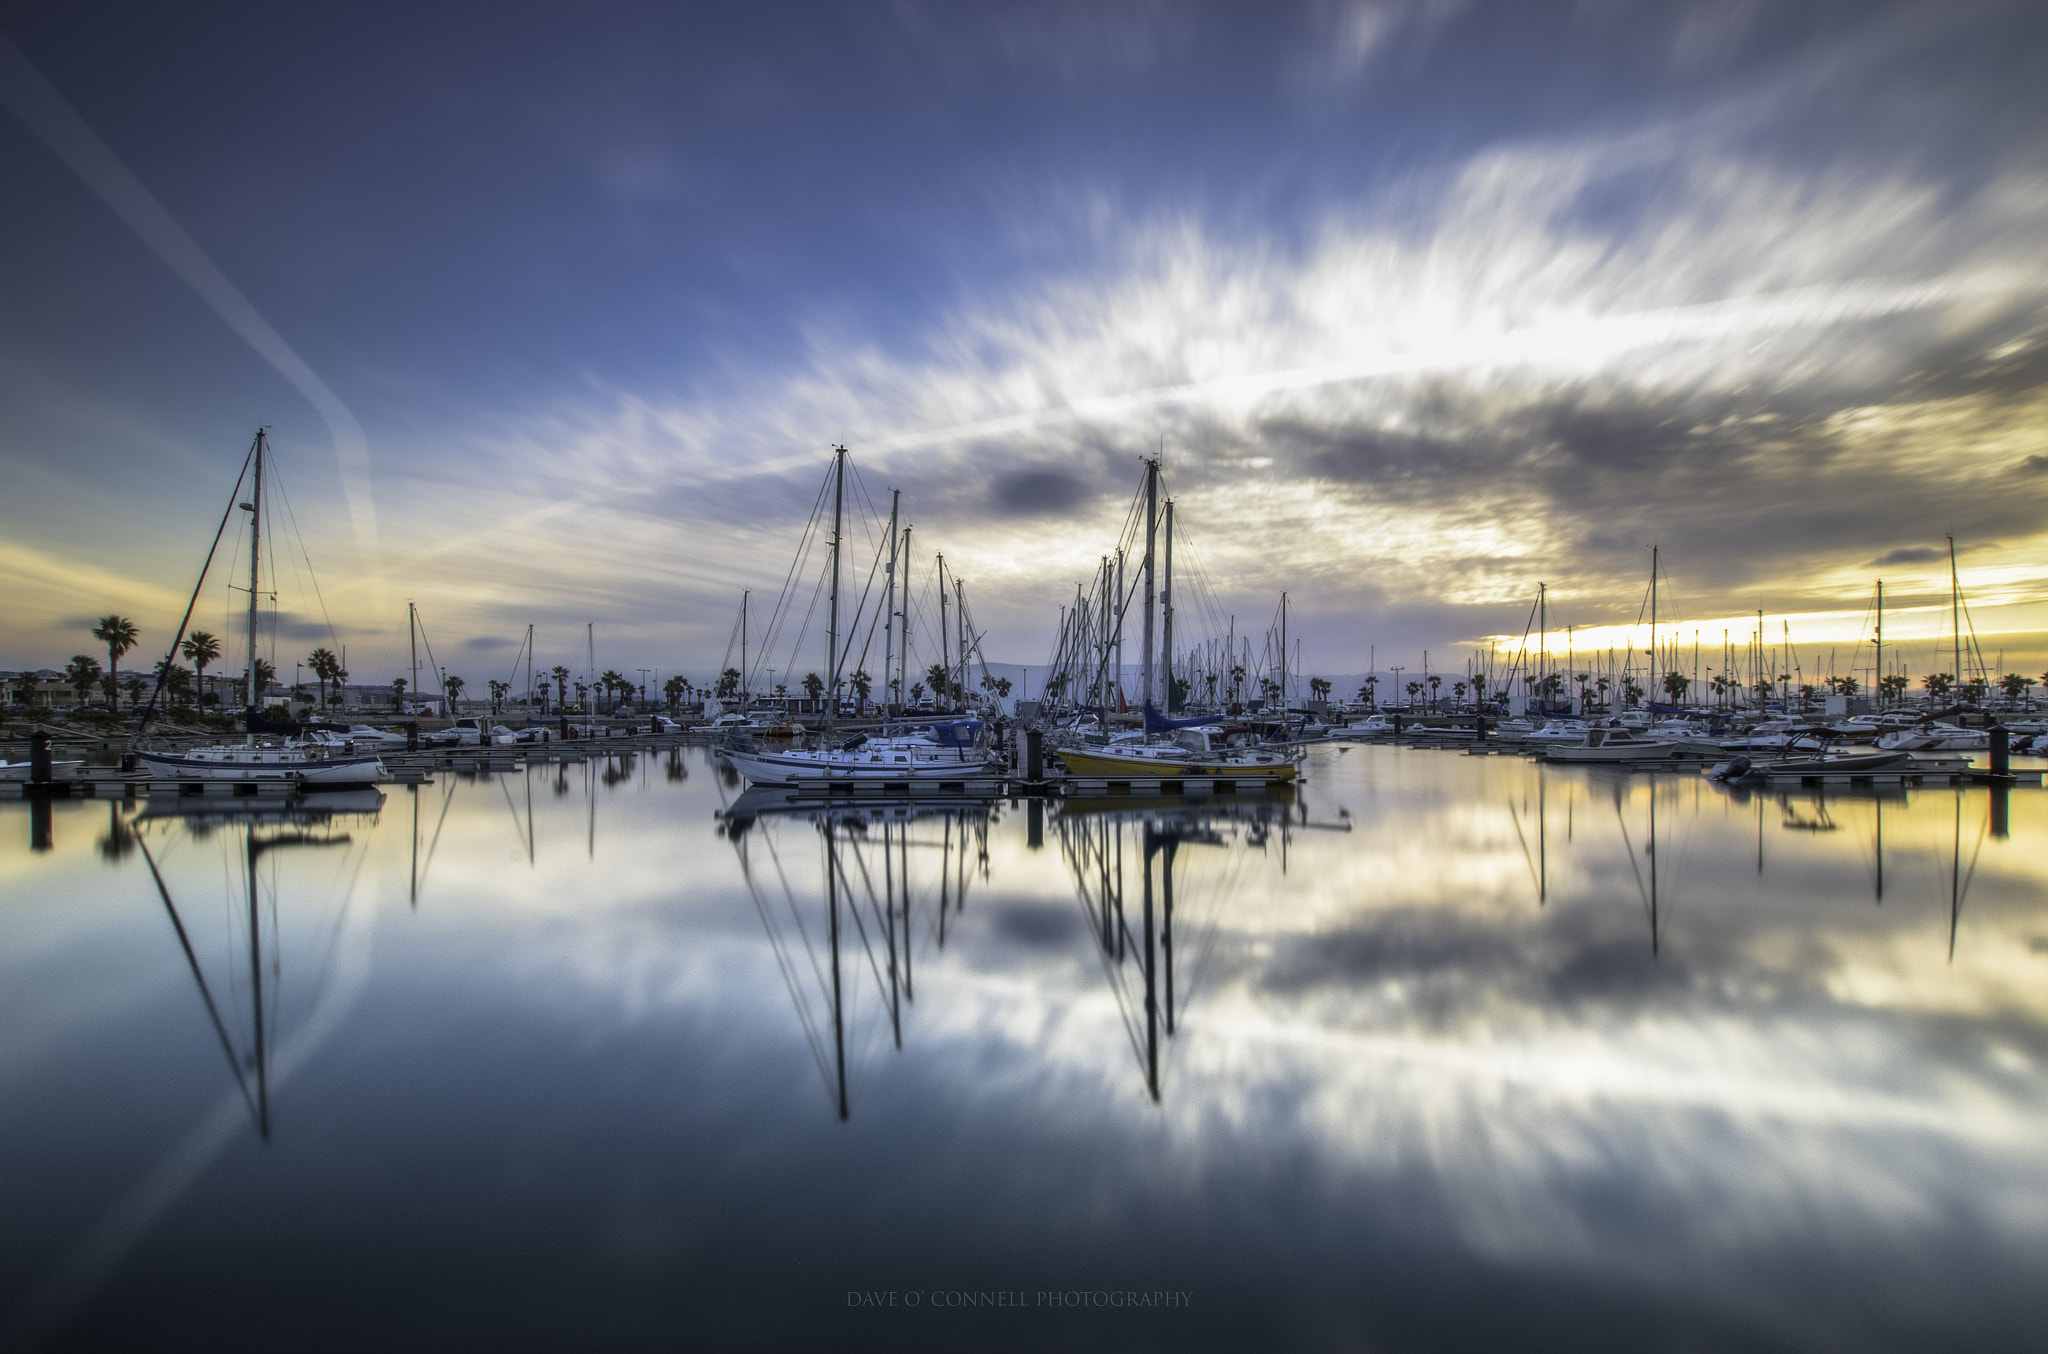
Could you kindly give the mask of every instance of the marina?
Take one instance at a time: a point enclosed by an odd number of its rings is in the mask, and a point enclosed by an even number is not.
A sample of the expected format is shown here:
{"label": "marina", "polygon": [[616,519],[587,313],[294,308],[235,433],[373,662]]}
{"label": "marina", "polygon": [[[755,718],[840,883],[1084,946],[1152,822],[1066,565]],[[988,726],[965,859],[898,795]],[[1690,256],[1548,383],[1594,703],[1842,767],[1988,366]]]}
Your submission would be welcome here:
{"label": "marina", "polygon": [[715,1351],[922,1354],[2036,1354],[2048,1338],[2048,126],[2048,9],[2020,4],[1438,0],[297,7],[15,4],[0,31],[0,1240],[0,1354]]}
{"label": "marina", "polygon": [[[923,1287],[1181,1286],[1205,1304],[1196,1347],[1251,1340],[1305,1304],[1343,1321],[1443,1320],[1427,1285],[1470,1281],[1471,1266],[1544,1275],[1542,1295],[1509,1284],[1459,1324],[1473,1342],[1566,1329],[1593,1343],[1627,1343],[1639,1309],[1600,1275],[1623,1260],[1687,1321],[1747,1344],[1796,1306],[1845,1339],[1882,1338],[1866,1295],[1914,1276],[1925,1318],[1994,1343],[2026,1307],[2038,1234],[2020,1201],[2044,1191],[2041,1083],[2003,1052],[2048,1022],[2032,981],[2048,802],[2038,790],[1945,785],[1767,787],[1384,742],[1310,746],[1295,784],[1220,796],[1072,786],[1066,796],[807,794],[745,785],[702,740],[436,767],[424,783],[291,799],[161,795],[0,805],[14,913],[5,1010],[50,1009],[56,984],[135,994],[106,1015],[73,1015],[15,1054],[0,1142],[15,1163],[7,1210],[39,1222],[9,1250],[15,1332],[63,1328],[70,1343],[127,1343],[143,1311],[175,1310],[194,1339],[233,1341],[239,1304],[290,1271],[295,1300],[353,1339],[436,1310],[464,1323],[512,1319],[552,1341],[575,1288],[603,1284],[621,1340],[652,1334],[687,1310],[696,1331],[800,1343],[838,1327],[848,1289]],[[335,1245],[380,1255],[379,1303],[362,1307],[309,1256]],[[1721,1222],[1712,1245],[1677,1234],[1645,1251],[1642,1217],[1711,1207]],[[91,1088],[143,1059],[162,1089],[109,1119]],[[176,1256],[198,1244],[221,1262],[204,1304],[178,1305]],[[1400,1253],[1402,1281],[1357,1283],[1352,1256]],[[1470,1220],[1505,1208],[1544,1226],[1504,1236]],[[1023,1330],[1035,1342],[1084,1328],[1052,1308]],[[428,1218],[489,1220],[457,1249]],[[108,1210],[148,1220],[105,1249]],[[802,1192],[807,1229],[780,1227],[786,1191]],[[203,1153],[167,1193],[158,1162]],[[1820,1244],[1841,1268],[1780,1268]],[[882,1326],[918,1339],[977,1327],[923,1324]],[[95,1164],[54,1169],[86,1133]],[[972,1142],[935,1168],[933,1137]]]}

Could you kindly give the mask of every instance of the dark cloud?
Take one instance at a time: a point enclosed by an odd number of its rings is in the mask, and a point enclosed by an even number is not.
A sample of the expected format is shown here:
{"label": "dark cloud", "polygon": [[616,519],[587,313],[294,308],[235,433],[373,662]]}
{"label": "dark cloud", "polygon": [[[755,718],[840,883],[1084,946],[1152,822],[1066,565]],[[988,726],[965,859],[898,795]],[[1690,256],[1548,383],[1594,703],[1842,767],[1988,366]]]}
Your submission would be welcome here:
{"label": "dark cloud", "polygon": [[513,647],[522,642],[511,638],[496,636],[479,636],[463,640],[459,647],[472,651],[490,651]]}
{"label": "dark cloud", "polygon": [[[1951,547],[1946,543],[1935,545],[1904,547],[1893,550],[1871,561],[1872,566],[1930,563],[1949,559]],[[1959,542],[1954,547],[1954,552],[1959,556],[1998,550],[2000,546],[1994,542],[1965,543]]]}
{"label": "dark cloud", "polygon": [[1091,490],[1083,479],[1064,470],[1040,468],[1012,472],[1001,477],[991,486],[989,510],[1001,517],[1028,517],[1072,510],[1091,497]]}
{"label": "dark cloud", "polygon": [[1870,561],[1871,565],[1877,567],[1906,564],[1928,563],[1948,557],[1946,547],[1915,546],[1895,549]]}
{"label": "dark cloud", "polygon": [[2017,469],[2020,474],[2031,475],[2048,474],[2048,456],[2032,455],[2020,462]]}
{"label": "dark cloud", "polygon": [[274,618],[264,617],[264,629],[280,639],[339,643],[340,633],[338,629],[325,620],[302,616],[287,612],[278,612]]}

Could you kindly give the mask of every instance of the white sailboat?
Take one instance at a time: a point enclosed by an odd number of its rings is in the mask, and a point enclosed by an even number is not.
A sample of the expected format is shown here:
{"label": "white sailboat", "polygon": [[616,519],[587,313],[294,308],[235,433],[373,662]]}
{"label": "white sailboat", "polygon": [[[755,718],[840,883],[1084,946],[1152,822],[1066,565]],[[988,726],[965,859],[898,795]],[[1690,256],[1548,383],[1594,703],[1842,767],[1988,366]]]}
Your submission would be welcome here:
{"label": "white sailboat", "polygon": [[[1002,766],[986,744],[984,724],[977,719],[940,723],[924,734],[856,737],[836,747],[764,750],[752,741],[744,725],[730,726],[731,741],[724,754],[732,767],[753,784],[798,786],[849,784],[909,785],[979,779],[1002,774]],[[845,510],[846,447],[835,447],[831,473],[832,522],[827,634],[826,728],[839,701],[846,650],[846,629],[842,627],[840,587]],[[889,549],[894,550],[895,524],[892,514]]]}
{"label": "white sailboat", "polygon": [[[137,750],[136,760],[153,775],[165,779],[243,784],[286,783],[315,788],[371,786],[385,776],[380,759],[375,755],[296,741],[259,742],[258,624],[261,592],[260,557],[265,431],[259,427],[251,452],[251,500],[237,505],[250,515],[249,654],[246,675],[248,703],[246,711],[247,740],[239,745],[226,744],[167,752]],[[166,670],[175,657],[193,608],[189,606],[165,664]],[[192,598],[195,605],[207,571],[204,567]]]}

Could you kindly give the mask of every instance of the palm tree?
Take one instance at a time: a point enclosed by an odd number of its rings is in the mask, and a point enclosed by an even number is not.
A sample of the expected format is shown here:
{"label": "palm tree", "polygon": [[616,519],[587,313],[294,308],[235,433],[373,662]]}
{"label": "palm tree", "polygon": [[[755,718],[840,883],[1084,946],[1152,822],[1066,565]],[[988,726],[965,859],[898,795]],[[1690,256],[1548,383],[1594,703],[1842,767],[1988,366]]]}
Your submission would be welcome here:
{"label": "palm tree", "polygon": [[913,704],[921,700],[926,689],[921,681],[917,683],[913,683],[910,689],[910,694]]}
{"label": "palm tree", "polygon": [[1435,709],[1437,704],[1439,691],[1442,680],[1441,675],[1433,674],[1426,679],[1430,689],[1431,708]]}
{"label": "palm tree", "polygon": [[573,688],[577,696],[579,706],[583,706],[585,713],[589,713],[586,701],[590,689],[583,681],[578,681],[573,684]]}
{"label": "palm tree", "polygon": [[174,705],[180,702],[180,697],[190,692],[193,686],[193,675],[191,670],[173,663],[164,667],[159,674],[159,685]]}
{"label": "palm tree", "polygon": [[87,695],[100,680],[101,670],[97,660],[89,655],[76,655],[66,666],[64,673],[66,680],[77,695],[79,704],[83,704]]}
{"label": "palm tree", "polygon": [[1951,673],[1929,673],[1923,680],[1923,685],[1936,702],[1945,700],[1953,686],[1955,679]]}
{"label": "palm tree", "polygon": [[490,678],[488,682],[490,709],[493,715],[498,713],[502,701],[510,689],[510,682]]}
{"label": "palm tree", "polygon": [[1662,685],[1674,704],[1682,702],[1690,684],[1689,679],[1681,672],[1674,670],[1666,673]]}
{"label": "palm tree", "polygon": [[859,708],[864,708],[872,689],[872,677],[862,668],[857,670],[848,678],[848,683],[855,696]]}
{"label": "palm tree", "polygon": [[566,706],[567,681],[569,676],[569,670],[564,666],[558,666],[551,669],[548,675],[552,677],[556,686],[557,707]]}
{"label": "palm tree", "polygon": [[405,678],[400,677],[393,680],[392,684],[393,692],[393,706],[394,710],[402,709],[404,693],[408,685]]}
{"label": "palm tree", "polygon": [[452,718],[454,713],[455,703],[460,697],[465,685],[464,679],[457,675],[444,675],[443,682],[443,688],[447,698],[448,706],[448,714]]}
{"label": "palm tree", "polygon": [[1379,679],[1375,676],[1369,676],[1364,679],[1358,696],[1371,707],[1376,707],[1376,689]]}
{"label": "palm tree", "polygon": [[928,669],[926,675],[926,683],[934,694],[935,702],[943,700],[947,691],[949,678],[948,671],[942,664],[932,664]]}
{"label": "palm tree", "polygon": [[822,678],[815,672],[807,673],[801,684],[808,697],[811,701],[816,702],[821,698],[825,684]]}
{"label": "palm tree", "polygon": [[248,684],[247,677],[232,679],[232,687],[238,698],[244,700],[247,708],[254,709],[259,707],[262,694],[266,692],[276,672],[271,664],[259,658],[255,663],[255,694],[251,695],[247,690]]}
{"label": "palm tree", "polygon": [[107,683],[111,707],[118,708],[118,660],[134,647],[139,637],[138,629],[132,620],[115,614],[110,614],[101,618],[90,633],[107,645],[109,656]]}
{"label": "palm tree", "polygon": [[672,676],[663,683],[662,689],[669,709],[673,712],[678,708],[684,695],[690,689],[687,681],[680,676]]}
{"label": "palm tree", "polygon": [[728,667],[720,674],[713,692],[721,701],[732,699],[739,694],[743,678],[740,670],[734,667]]}
{"label": "palm tree", "polygon": [[1466,682],[1461,681],[1453,683],[1454,704],[1458,709],[1463,707],[1467,686]]}
{"label": "palm tree", "polygon": [[1229,670],[1231,700],[1235,702],[1240,701],[1244,681],[1247,675],[1245,667],[1241,665],[1233,665]]}
{"label": "palm tree", "polygon": [[1333,684],[1329,680],[1318,677],[1312,677],[1310,683],[1311,698],[1319,702],[1327,701]]}
{"label": "palm tree", "polygon": [[610,704],[613,698],[612,693],[618,691],[621,699],[632,690],[631,685],[617,670],[606,670],[599,679],[606,699],[606,703]]}
{"label": "palm tree", "polygon": [[320,705],[323,711],[327,708],[327,683],[338,674],[340,666],[337,656],[325,646],[315,650],[306,660],[306,666],[315,673],[319,688]]}
{"label": "palm tree", "polygon": [[207,667],[221,656],[221,645],[219,639],[208,632],[194,631],[181,642],[180,651],[186,659],[192,663],[197,674],[202,702],[204,701],[205,673]]}
{"label": "palm tree", "polygon": [[2033,684],[2033,679],[2017,673],[2008,673],[2000,679],[1999,686],[2006,696],[2009,707],[2015,707]]}

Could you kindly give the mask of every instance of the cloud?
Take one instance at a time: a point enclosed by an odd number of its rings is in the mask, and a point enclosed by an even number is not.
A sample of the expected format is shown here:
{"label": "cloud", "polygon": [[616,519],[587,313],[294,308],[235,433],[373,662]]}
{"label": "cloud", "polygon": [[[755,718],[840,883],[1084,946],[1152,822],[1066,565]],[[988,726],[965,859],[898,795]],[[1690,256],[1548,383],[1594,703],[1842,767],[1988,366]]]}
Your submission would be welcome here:
{"label": "cloud", "polygon": [[[1950,558],[1951,547],[1946,543],[1938,545],[1914,546],[1897,548],[1871,561],[1873,566],[1945,562]],[[1959,556],[2000,549],[1994,542],[1975,542],[1966,544],[1959,543],[1953,547],[1955,554]]]}
{"label": "cloud", "polygon": [[479,636],[462,640],[459,647],[465,650],[476,651],[494,651],[516,646],[524,641],[500,636]]}
{"label": "cloud", "polygon": [[1025,469],[999,476],[992,485],[988,508],[997,517],[1028,517],[1068,511],[1083,503],[1091,494],[1090,486],[1080,477],[1064,470],[1052,469]]}

